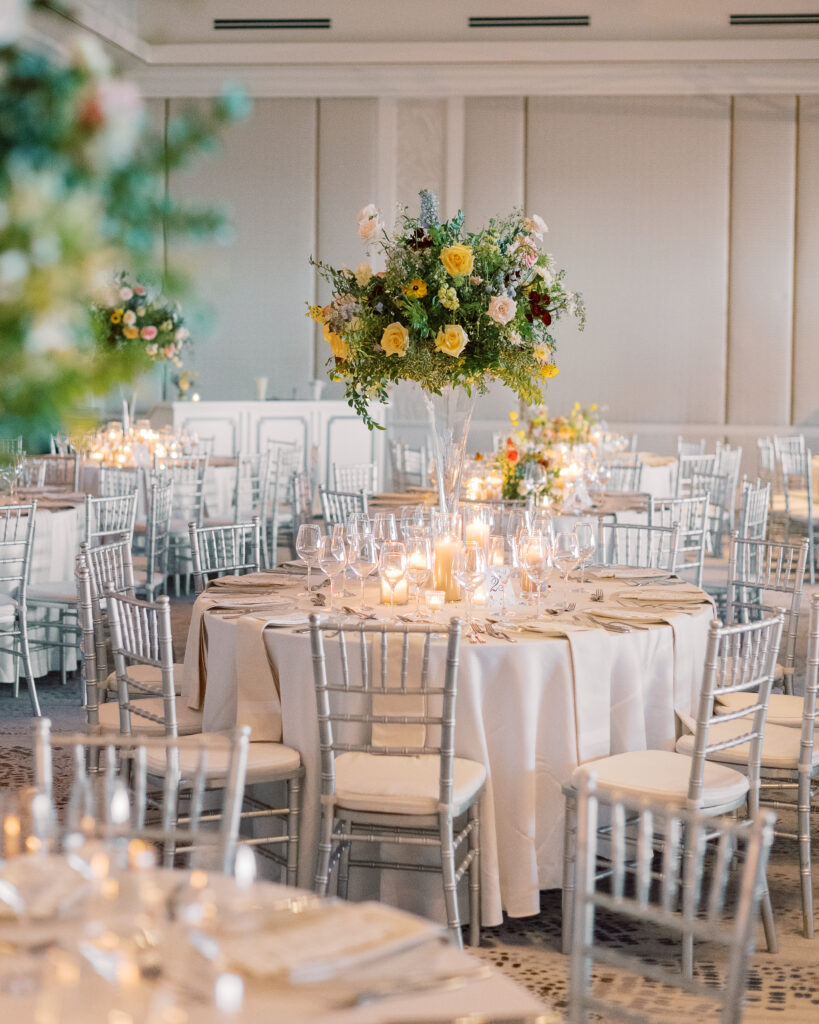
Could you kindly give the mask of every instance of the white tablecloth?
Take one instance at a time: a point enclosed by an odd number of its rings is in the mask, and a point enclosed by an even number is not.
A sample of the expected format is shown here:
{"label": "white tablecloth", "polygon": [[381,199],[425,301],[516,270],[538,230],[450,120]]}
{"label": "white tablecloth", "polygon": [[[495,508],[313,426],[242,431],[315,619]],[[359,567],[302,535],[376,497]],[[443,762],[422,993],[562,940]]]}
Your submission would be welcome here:
{"label": "white tablecloth", "polygon": [[650,494],[655,498],[669,497],[673,495],[677,468],[677,461],[670,457],[657,456],[650,453],[640,453],[640,461],[643,467],[642,471],[640,488],[641,492]]}
{"label": "white tablecloth", "polygon": [[[560,886],[563,818],[562,786],[580,762],[629,749],[674,748],[677,729],[676,712],[695,714],[711,610],[707,604],[693,614],[670,613],[669,624],[617,635],[598,629],[578,635],[571,641],[522,635],[515,645],[499,639],[462,647],[456,720],[456,755],[482,762],[489,773],[482,805],[482,880],[484,924],[500,924],[502,910],[515,917],[539,912],[539,890]],[[264,627],[264,618],[228,618],[208,615],[207,680],[203,705],[204,729],[227,729],[239,722],[252,724],[256,739],[277,739],[279,698],[283,742],[299,751],[306,766],[299,879],[308,886],[313,878],[319,811],[319,743],[308,635]],[[386,872],[379,896],[425,914],[438,900],[437,879],[415,876],[401,893],[388,887],[403,885],[399,876]],[[186,658],[185,691],[192,706],[199,706],[199,638],[197,629],[191,631]],[[263,644],[270,669],[256,656],[243,672],[231,667],[255,644],[258,650]],[[443,672],[445,642],[433,643],[432,671]],[[623,588],[622,582],[601,584],[608,594]],[[446,615],[463,614],[462,606],[449,605]]]}

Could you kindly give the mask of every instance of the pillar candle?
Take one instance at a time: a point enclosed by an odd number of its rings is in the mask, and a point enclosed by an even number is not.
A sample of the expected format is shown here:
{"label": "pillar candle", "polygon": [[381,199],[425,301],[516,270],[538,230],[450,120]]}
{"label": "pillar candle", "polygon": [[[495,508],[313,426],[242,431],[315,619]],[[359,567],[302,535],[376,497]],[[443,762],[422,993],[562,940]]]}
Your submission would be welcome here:
{"label": "pillar candle", "polygon": [[477,543],[485,547],[488,541],[490,530],[488,523],[477,521],[473,521],[466,524],[465,529],[465,543]]}
{"label": "pillar candle", "polygon": [[449,535],[445,535],[436,539],[434,545],[434,564],[433,577],[435,589],[444,591],[446,601],[451,602],[460,600],[461,592],[460,586],[453,574],[453,562],[460,543],[456,537]]}
{"label": "pillar candle", "polygon": [[[395,606],[406,605],[408,601],[409,584],[406,578],[398,581],[394,589],[394,593],[393,602]],[[381,592],[381,603],[389,606],[391,602],[390,595],[390,589],[388,583],[383,578],[380,580]]]}

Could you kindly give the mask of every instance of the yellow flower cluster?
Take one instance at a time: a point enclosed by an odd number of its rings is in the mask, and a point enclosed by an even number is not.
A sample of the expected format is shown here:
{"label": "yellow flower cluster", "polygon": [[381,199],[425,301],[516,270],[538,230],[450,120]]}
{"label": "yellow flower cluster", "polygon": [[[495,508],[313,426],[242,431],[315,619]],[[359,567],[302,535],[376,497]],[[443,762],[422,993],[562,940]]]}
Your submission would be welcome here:
{"label": "yellow flower cluster", "polygon": [[456,289],[445,285],[441,285],[438,292],[438,298],[442,306],[452,311],[457,310],[460,304],[457,294]]}
{"label": "yellow flower cluster", "polygon": [[345,361],[349,359],[350,355],[350,349],[348,344],[339,334],[332,332],[327,324],[323,324],[322,333],[324,338],[330,346],[334,356],[338,359]]}
{"label": "yellow flower cluster", "polygon": [[555,364],[549,363],[542,367],[540,372],[541,378],[548,379],[555,377],[559,372],[559,368]]}
{"label": "yellow flower cluster", "polygon": [[306,314],[307,317],[318,323],[323,324],[324,322],[324,311],[322,306],[318,305],[310,305]]}

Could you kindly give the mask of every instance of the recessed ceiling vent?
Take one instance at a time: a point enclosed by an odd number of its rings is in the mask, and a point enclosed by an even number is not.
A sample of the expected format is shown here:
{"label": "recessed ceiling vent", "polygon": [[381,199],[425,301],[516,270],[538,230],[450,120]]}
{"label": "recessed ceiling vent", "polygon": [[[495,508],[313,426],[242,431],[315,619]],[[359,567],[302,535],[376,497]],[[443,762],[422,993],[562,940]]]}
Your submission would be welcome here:
{"label": "recessed ceiling vent", "polygon": [[799,13],[785,14],[775,13],[771,14],[759,13],[752,14],[730,14],[730,25],[735,26],[784,25],[814,25],[819,24],[819,13]]}
{"label": "recessed ceiling vent", "polygon": [[216,18],[213,23],[214,30],[284,30],[331,29],[331,18]]}
{"label": "recessed ceiling vent", "polygon": [[499,16],[469,17],[468,22],[470,28],[506,28],[539,27],[553,28],[564,27],[588,27],[590,23],[590,16],[576,15],[578,16]]}

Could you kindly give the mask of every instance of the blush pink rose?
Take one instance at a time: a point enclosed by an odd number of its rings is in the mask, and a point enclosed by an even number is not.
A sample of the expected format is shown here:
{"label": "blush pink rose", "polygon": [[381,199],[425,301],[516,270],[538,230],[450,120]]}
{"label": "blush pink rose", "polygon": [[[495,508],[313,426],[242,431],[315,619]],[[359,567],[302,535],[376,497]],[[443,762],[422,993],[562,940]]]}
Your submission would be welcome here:
{"label": "blush pink rose", "polygon": [[156,337],[158,332],[156,326],[152,325],[147,325],[140,330],[141,338],[146,341],[153,341]]}
{"label": "blush pink rose", "polygon": [[497,323],[503,325],[509,323],[515,316],[517,309],[517,304],[515,300],[503,295],[493,297],[490,301],[487,313],[489,317]]}

